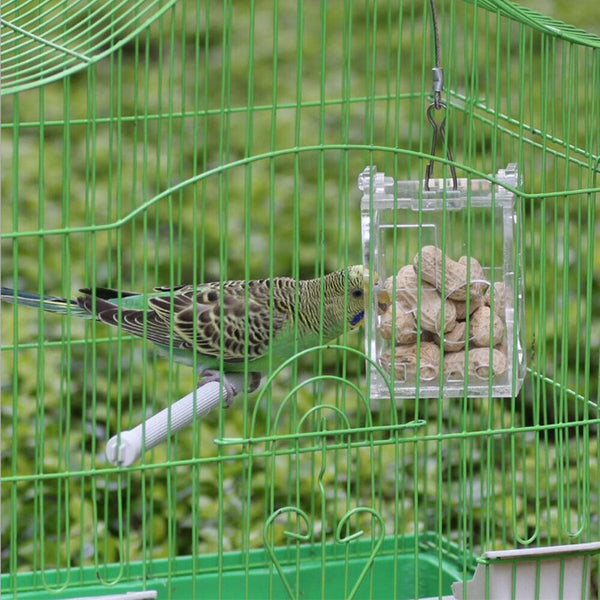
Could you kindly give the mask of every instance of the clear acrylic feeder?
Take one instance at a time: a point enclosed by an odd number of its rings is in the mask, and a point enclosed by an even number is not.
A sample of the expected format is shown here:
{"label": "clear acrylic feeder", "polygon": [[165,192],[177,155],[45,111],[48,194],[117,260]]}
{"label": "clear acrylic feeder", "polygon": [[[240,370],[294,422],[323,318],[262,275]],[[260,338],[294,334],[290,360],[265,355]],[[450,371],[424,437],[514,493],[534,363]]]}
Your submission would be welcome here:
{"label": "clear acrylic feeder", "polygon": [[[374,306],[366,326],[366,351],[370,359],[377,363],[390,378],[396,397],[509,397],[518,394],[525,374],[522,238],[517,199],[503,184],[518,190],[521,184],[516,164],[510,164],[495,175],[496,184],[486,179],[459,179],[455,190],[452,179],[430,179],[428,192],[422,180],[398,181],[368,166],[359,177],[358,186],[362,193],[361,212],[364,266],[379,274],[379,285],[384,285],[390,295],[390,305],[383,315]],[[389,398],[389,388],[377,369],[371,368],[371,398]]]}

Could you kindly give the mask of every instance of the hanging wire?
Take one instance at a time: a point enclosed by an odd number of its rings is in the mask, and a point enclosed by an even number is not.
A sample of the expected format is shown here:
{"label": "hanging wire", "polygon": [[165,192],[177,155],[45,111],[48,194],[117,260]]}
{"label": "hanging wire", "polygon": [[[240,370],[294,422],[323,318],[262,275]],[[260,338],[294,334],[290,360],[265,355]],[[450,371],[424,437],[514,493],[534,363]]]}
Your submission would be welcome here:
{"label": "hanging wire", "polygon": [[[442,100],[443,80],[443,70],[440,63],[440,52],[439,29],[435,4],[435,0],[430,0],[434,38],[434,68],[432,69],[433,101],[429,106],[427,110],[427,118],[433,129],[431,148],[430,153],[432,157],[436,156],[437,143],[439,138],[441,142],[442,146],[446,146],[446,155],[450,163],[450,168],[454,191],[458,189],[457,177],[451,150],[446,141],[445,129],[447,108],[446,103]],[[430,191],[429,181],[433,173],[434,158],[431,158],[426,166],[424,186],[426,191]],[[438,123],[435,118],[434,111],[444,110],[444,114],[442,120]]]}

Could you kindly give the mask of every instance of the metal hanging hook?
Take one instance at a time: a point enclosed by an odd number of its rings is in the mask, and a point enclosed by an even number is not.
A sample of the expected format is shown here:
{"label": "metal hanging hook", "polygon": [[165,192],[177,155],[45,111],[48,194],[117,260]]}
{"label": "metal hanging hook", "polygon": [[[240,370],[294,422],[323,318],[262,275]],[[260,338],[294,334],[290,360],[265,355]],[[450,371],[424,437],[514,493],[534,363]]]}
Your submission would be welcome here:
{"label": "metal hanging hook", "polygon": [[[453,161],[452,153],[445,134],[446,114],[445,114],[439,125],[433,115],[433,110],[442,110],[446,113],[447,109],[446,103],[442,101],[443,81],[443,70],[440,65],[439,32],[436,9],[435,4],[435,0],[430,0],[434,38],[435,65],[432,71],[433,96],[433,101],[429,106],[427,110],[427,118],[433,129],[432,140],[430,155],[434,158],[436,155],[438,136],[441,140],[442,146],[446,146],[446,157],[450,162],[449,166],[453,183],[453,189],[458,190],[456,170]],[[433,173],[434,159],[432,157],[426,167],[424,186],[426,191],[430,191],[429,182]]]}
{"label": "metal hanging hook", "polygon": [[[431,148],[430,153],[432,157],[436,156],[438,137],[440,138],[442,146],[446,145],[446,157],[450,162],[449,166],[453,183],[453,189],[457,191],[458,187],[456,170],[453,162],[453,158],[450,146],[446,142],[445,130],[446,118],[445,113],[440,123],[435,120],[434,113],[435,110],[447,110],[446,104],[439,98],[437,104],[435,100],[429,106],[427,110],[427,118],[433,129]],[[426,166],[424,186],[426,191],[430,191],[429,181],[433,173],[434,163],[435,158],[431,158]]]}

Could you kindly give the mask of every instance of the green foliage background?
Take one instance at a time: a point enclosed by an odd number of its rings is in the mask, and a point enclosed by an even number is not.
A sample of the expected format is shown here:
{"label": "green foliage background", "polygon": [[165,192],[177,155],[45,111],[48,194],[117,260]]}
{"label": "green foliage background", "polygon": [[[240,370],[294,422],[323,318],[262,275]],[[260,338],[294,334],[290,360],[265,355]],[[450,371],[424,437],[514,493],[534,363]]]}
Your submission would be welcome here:
{"label": "green foliage background", "polygon": [[[2,100],[2,232],[102,225],[123,218],[162,192],[213,168],[215,175],[183,186],[116,229],[2,241],[2,284],[64,296],[92,283],[148,290],[152,285],[288,274],[306,277],[362,260],[356,175],[369,163],[406,177],[420,177],[425,161],[365,147],[369,145],[428,151],[430,130],[424,126],[425,94],[406,95],[399,111],[388,74],[398,69],[401,90],[429,90],[429,38],[423,34],[425,6],[353,3],[351,24],[334,4],[305,3],[303,39],[297,46],[296,3],[280,2],[276,78],[273,60],[273,5],[235,2],[230,13],[219,2],[206,11],[184,1],[109,59],[61,81]],[[100,327],[3,307],[2,416],[2,470],[18,479],[2,485],[2,570],[88,564],[260,546],[269,493],[282,504],[289,500],[290,457],[278,456],[271,465],[256,459],[250,498],[234,498],[251,483],[242,460],[212,461],[230,450],[215,446],[214,439],[248,435],[253,396],[226,412],[212,415],[145,457],[151,468],[35,482],[28,475],[104,469],[102,447],[108,437],[189,391],[195,380],[190,372],[157,358],[149,348]],[[565,432],[547,430],[469,440],[411,440],[397,446],[361,447],[352,454],[352,490],[347,490],[340,461],[329,462],[323,478],[338,499],[371,500],[386,519],[390,534],[435,529],[471,549],[512,546],[519,534],[541,544],[565,540],[564,528],[586,523],[583,538],[595,530],[586,517],[598,514],[598,441],[595,426]],[[586,374],[582,370],[583,335],[566,335],[584,324],[581,315],[592,301],[578,280],[593,245],[587,237],[588,200],[584,195],[551,203],[534,199],[525,206],[528,341],[535,370],[548,377],[529,380],[519,401],[404,402],[396,412],[400,424],[421,417],[429,422],[416,437],[475,429],[488,430],[592,418],[573,398],[573,392],[597,397],[599,312],[594,304]],[[449,112],[449,136],[459,162],[490,173],[524,151],[515,138],[499,144],[490,126],[469,137],[469,110]],[[257,411],[259,428],[267,429],[271,405],[278,405],[297,380],[318,371],[364,381],[361,361],[331,352],[304,361],[275,380]],[[466,5],[454,33],[465,36],[472,25],[481,37],[479,94],[499,110],[511,105],[511,93],[494,95],[495,24]],[[532,42],[526,119],[534,128],[567,130],[573,113],[561,124],[562,97],[547,98],[537,80],[548,48]],[[532,192],[590,186],[584,168],[572,172],[564,160],[525,153],[526,190]],[[322,403],[346,403],[352,423],[365,422],[360,402],[338,385],[311,384],[292,399],[298,415],[309,409],[320,394]],[[308,457],[298,468],[301,501],[319,515],[315,461]],[[596,2],[544,4],[555,16],[569,22],[593,23]],[[448,86],[468,95],[472,74],[466,63],[448,65]],[[550,296],[540,305],[540,286],[566,282],[572,296]],[[594,136],[584,118],[572,125],[572,138],[589,142]],[[520,73],[502,71],[502,87],[517,96]],[[595,106],[583,88],[574,94],[582,115]],[[180,116],[199,104],[207,113],[201,120]],[[572,236],[575,257],[569,264],[560,253]],[[289,149],[276,157],[242,162],[275,149]],[[598,293],[600,264],[593,258],[593,292]],[[405,27],[399,37],[391,27],[372,28],[385,21]],[[518,478],[519,494],[511,495],[506,482]],[[374,410],[375,420],[386,423],[386,409]],[[349,346],[362,348],[361,337],[344,339]],[[275,531],[276,543],[284,543],[283,526]],[[547,256],[548,272],[541,272],[540,255]],[[455,43],[443,29],[443,47]],[[352,98],[351,103],[326,102],[330,98]],[[581,311],[563,308],[572,301],[581,305]],[[164,461],[179,461],[175,468],[161,468]],[[249,38],[249,22],[254,22],[254,46]],[[362,145],[354,151],[343,150],[342,144]],[[326,524],[316,538],[332,533]],[[577,478],[584,460],[586,477]],[[331,520],[338,509],[328,505]],[[297,73],[299,47],[303,63]],[[464,515],[465,500],[473,510]]]}

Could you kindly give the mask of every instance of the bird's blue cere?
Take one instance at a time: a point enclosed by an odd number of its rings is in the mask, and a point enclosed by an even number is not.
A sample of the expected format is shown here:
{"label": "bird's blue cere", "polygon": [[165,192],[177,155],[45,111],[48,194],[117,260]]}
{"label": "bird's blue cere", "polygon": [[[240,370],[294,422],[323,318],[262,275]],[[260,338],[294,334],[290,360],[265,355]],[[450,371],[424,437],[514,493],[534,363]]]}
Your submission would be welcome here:
{"label": "bird's blue cere", "polygon": [[358,313],[352,318],[351,323],[352,327],[357,325],[363,320],[364,316],[364,310]]}

